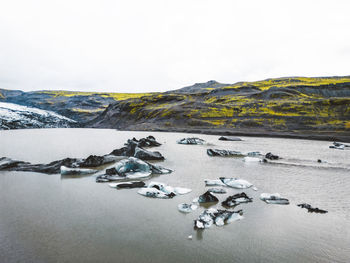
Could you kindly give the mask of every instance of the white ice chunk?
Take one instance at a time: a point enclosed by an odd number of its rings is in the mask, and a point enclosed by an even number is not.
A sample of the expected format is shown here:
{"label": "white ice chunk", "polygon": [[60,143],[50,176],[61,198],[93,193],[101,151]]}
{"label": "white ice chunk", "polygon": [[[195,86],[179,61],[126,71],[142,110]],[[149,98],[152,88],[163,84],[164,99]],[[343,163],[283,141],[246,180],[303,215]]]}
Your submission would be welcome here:
{"label": "white ice chunk", "polygon": [[178,205],[178,210],[184,213],[189,213],[197,209],[198,207],[197,205],[191,204],[182,203]]}
{"label": "white ice chunk", "polygon": [[289,204],[289,200],[285,198],[282,198],[279,193],[269,194],[271,193],[263,193],[260,195],[260,199],[265,202],[271,204],[281,204],[285,205]]}
{"label": "white ice chunk", "polygon": [[61,166],[60,169],[61,176],[62,175],[81,175],[92,174],[97,172],[97,170],[92,169],[74,168],[70,168],[65,166]]}

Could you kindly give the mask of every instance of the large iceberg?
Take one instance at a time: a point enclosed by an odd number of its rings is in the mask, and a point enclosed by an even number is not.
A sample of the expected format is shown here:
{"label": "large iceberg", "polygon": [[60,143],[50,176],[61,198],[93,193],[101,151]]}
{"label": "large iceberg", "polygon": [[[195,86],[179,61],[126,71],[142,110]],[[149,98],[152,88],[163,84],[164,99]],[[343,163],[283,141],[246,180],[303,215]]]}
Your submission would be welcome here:
{"label": "large iceberg", "polygon": [[108,155],[100,156],[91,155],[87,158],[67,158],[59,160],[46,164],[32,164],[28,162],[25,162],[11,159],[6,157],[0,158],[0,170],[17,171],[27,171],[44,173],[51,174],[58,174],[56,173],[69,174],[67,173],[79,174],[80,170],[81,174],[86,174],[86,170],[77,168],[85,168],[96,167],[110,163],[111,163],[119,159],[119,157],[115,156]]}
{"label": "large iceberg", "polygon": [[132,139],[133,140],[128,140],[124,147],[117,149],[114,150],[110,153],[111,155],[120,156],[135,157],[144,160],[164,160],[164,158],[161,154],[161,153],[156,151],[154,152],[143,149],[140,145],[139,141]]}
{"label": "large iceberg", "polygon": [[116,163],[112,168],[106,169],[105,174],[100,175],[96,177],[96,182],[102,182],[115,181],[129,179],[136,179],[149,177],[152,173],[156,174],[160,174],[171,173],[172,170],[164,168],[160,166],[154,165],[141,160],[134,157],[129,157],[128,159],[124,159]]}

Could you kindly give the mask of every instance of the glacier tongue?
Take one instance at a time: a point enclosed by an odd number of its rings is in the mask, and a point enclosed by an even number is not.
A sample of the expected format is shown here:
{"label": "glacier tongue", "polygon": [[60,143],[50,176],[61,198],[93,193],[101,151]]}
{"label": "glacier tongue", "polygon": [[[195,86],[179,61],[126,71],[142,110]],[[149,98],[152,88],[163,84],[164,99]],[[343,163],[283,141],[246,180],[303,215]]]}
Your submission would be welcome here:
{"label": "glacier tongue", "polygon": [[0,129],[8,129],[31,128],[48,128],[69,127],[74,124],[76,124],[76,121],[63,116],[51,111],[41,110],[41,109],[29,107],[11,103],[0,102]]}

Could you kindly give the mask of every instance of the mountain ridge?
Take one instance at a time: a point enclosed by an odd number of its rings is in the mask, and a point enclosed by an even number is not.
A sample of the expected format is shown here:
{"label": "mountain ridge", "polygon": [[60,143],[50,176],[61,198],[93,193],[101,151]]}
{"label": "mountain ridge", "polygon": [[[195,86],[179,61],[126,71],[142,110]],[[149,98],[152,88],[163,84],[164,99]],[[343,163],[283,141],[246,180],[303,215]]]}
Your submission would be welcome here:
{"label": "mountain ridge", "polygon": [[25,103],[54,111],[78,121],[81,126],[97,128],[114,128],[128,130],[191,131],[213,133],[240,133],[287,134],[298,136],[305,134],[310,134],[323,136],[334,135],[346,137],[350,134],[350,76],[343,76],[310,78],[306,77],[286,77],[250,82],[239,82],[232,84],[224,84],[212,80],[204,83],[199,83],[176,90],[159,93],[126,94],[95,92],[45,91],[29,93],[21,93],[17,91],[17,96],[12,96],[0,89],[0,101],[15,99],[21,103]]}

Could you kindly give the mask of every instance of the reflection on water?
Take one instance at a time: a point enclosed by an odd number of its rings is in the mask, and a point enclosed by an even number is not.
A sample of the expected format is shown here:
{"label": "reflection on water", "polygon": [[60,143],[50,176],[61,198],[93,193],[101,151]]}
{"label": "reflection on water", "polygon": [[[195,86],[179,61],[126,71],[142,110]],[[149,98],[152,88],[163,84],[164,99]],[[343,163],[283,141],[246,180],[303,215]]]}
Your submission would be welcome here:
{"label": "reflection on water", "polygon": [[[95,183],[95,176],[65,177],[25,172],[0,172],[0,248],[1,262],[207,262],[349,262],[350,254],[350,202],[350,178],[348,169],[333,169],[330,165],[346,168],[349,164],[350,151],[341,151],[328,148],[329,142],[248,137],[239,142],[218,141],[218,136],[199,135],[212,145],[189,146],[176,144],[175,140],[192,135],[151,132],[163,145],[157,148],[166,158],[162,166],[175,170],[172,174],[159,176],[146,181],[154,180],[193,189],[192,193],[167,200],[146,198],[137,194],[137,189],[116,190],[103,183]],[[122,146],[128,138],[148,136],[149,132],[120,132],[113,130],[68,129],[32,130],[0,131],[0,155],[35,163],[47,162],[68,157],[86,157],[91,154],[102,155]],[[178,203],[189,202],[206,191],[203,179],[215,179],[222,176],[244,178],[259,188],[257,192],[250,189],[244,191],[253,198],[253,203],[239,205],[236,209],[244,209],[244,219],[222,227],[213,226],[203,231],[193,231],[193,222],[203,210],[203,206],[190,214],[180,213],[177,208]],[[244,163],[240,158],[215,158],[207,156],[206,148],[226,149],[247,152],[252,151],[271,152],[285,158],[280,161],[292,161],[295,165],[276,165],[257,163]],[[259,200],[261,192],[279,193],[290,200],[291,204],[287,206],[269,205]],[[305,202],[330,212],[326,214],[311,214],[295,205]],[[227,194],[216,195],[221,202],[211,207],[221,208],[221,203],[228,196],[242,191],[227,188]],[[318,164],[317,159],[327,162]],[[189,234],[193,236],[192,240],[188,239]]]}

